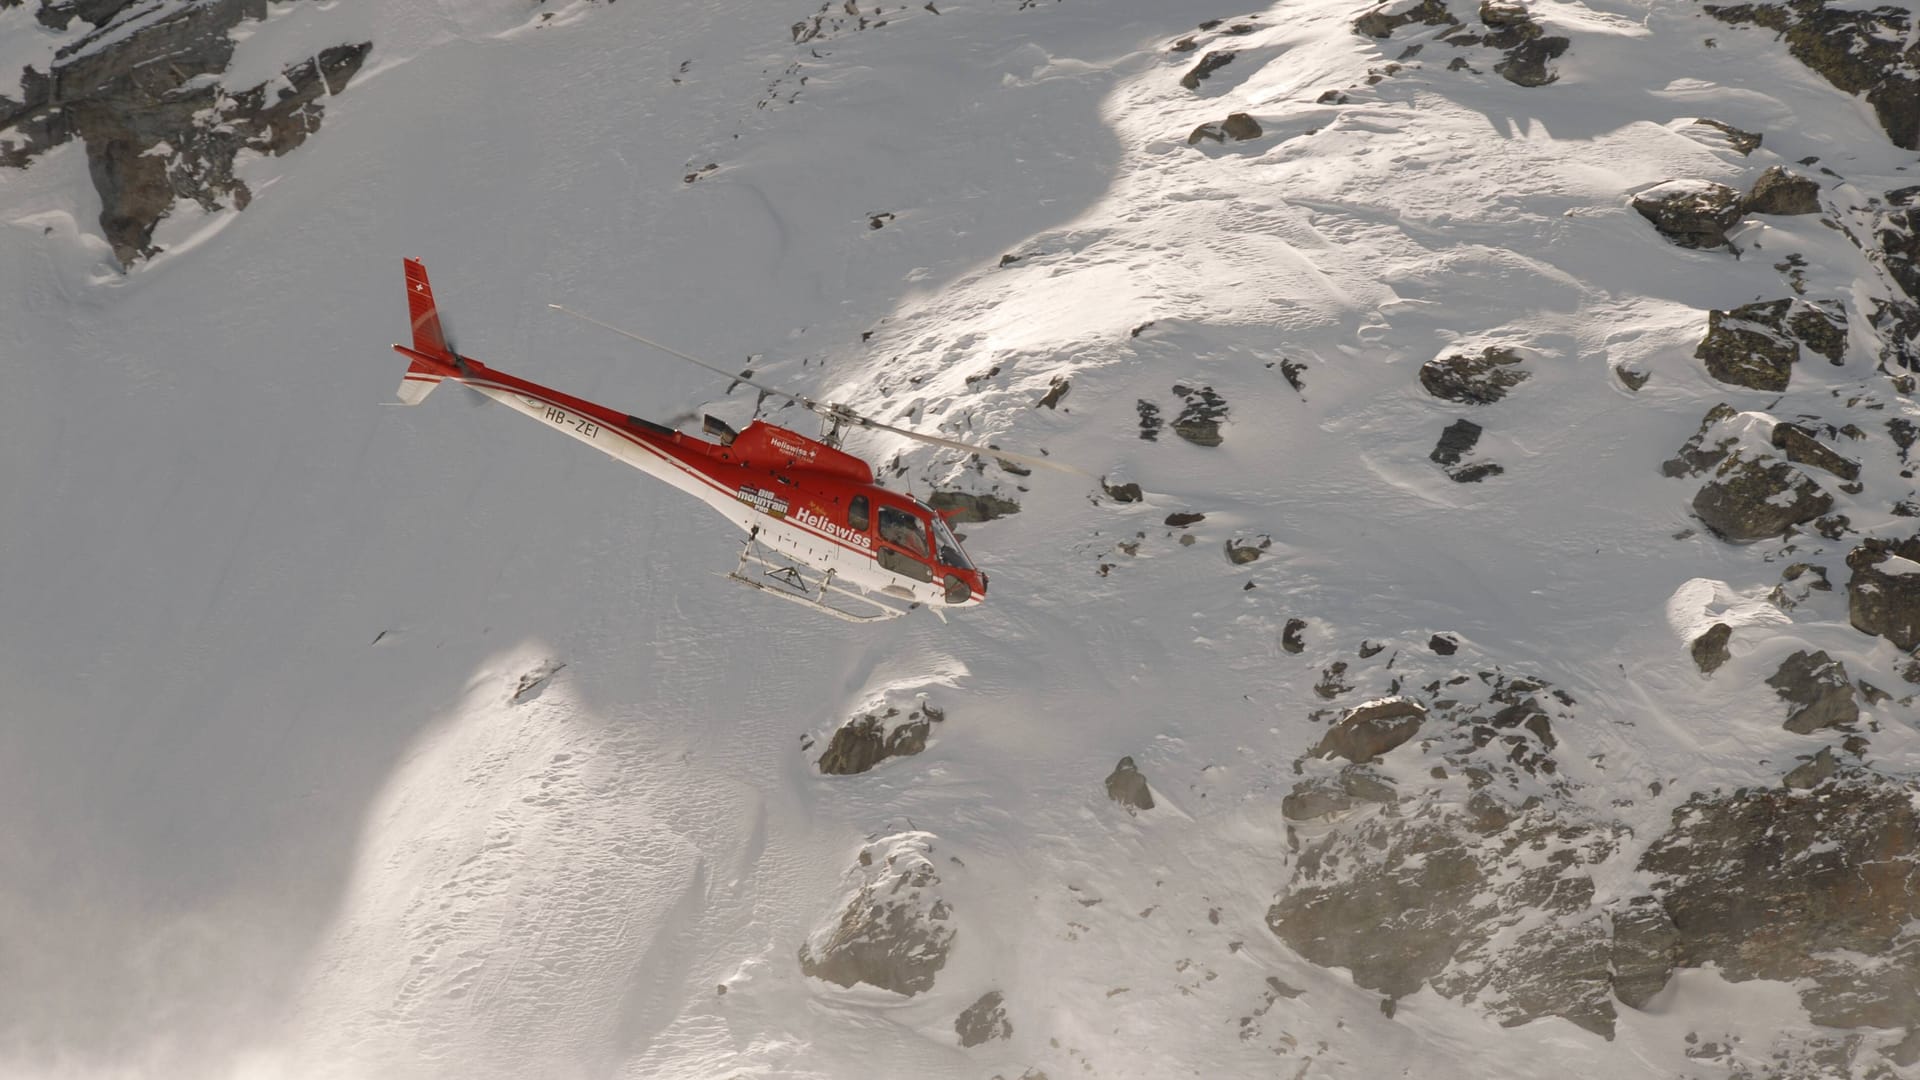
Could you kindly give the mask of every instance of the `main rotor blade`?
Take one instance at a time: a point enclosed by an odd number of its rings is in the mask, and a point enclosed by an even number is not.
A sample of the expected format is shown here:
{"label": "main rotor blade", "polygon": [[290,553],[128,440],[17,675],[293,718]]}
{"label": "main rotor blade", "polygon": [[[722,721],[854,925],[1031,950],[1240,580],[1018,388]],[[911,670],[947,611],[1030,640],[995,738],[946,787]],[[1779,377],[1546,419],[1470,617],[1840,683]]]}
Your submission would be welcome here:
{"label": "main rotor blade", "polygon": [[821,409],[813,400],[798,394],[760,383],[743,375],[734,373],[638,334],[588,316],[559,304],[549,303],[550,308],[666,353],[738,383],[747,385],[766,394],[787,399],[817,413]]}
{"label": "main rotor blade", "polygon": [[1092,475],[1071,465],[1045,458],[1015,453],[901,428],[861,416],[836,405],[831,415],[855,426],[881,430],[929,444],[1004,460],[1009,462],[1087,477]]}
{"label": "main rotor blade", "polygon": [[867,418],[842,405],[820,403],[813,399],[761,383],[722,368],[628,330],[612,325],[556,303],[549,303],[550,308],[676,357],[709,371],[773,396],[787,399],[825,418],[860,427],[881,430],[932,445],[998,458],[1009,462],[1090,477],[1084,470],[1045,458],[992,449],[979,445],[922,433]]}

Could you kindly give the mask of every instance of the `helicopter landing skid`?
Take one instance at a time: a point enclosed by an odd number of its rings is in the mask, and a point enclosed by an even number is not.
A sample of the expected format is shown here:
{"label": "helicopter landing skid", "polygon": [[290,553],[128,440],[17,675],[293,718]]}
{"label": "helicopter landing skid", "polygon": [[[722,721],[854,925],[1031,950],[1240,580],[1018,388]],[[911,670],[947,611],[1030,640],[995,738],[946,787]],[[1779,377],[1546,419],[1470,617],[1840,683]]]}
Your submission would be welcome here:
{"label": "helicopter landing skid", "polygon": [[897,606],[860,590],[835,583],[832,570],[809,579],[806,569],[760,546],[751,536],[743,545],[739,564],[724,576],[741,584],[851,622],[882,621],[898,617],[920,605],[916,602]]}

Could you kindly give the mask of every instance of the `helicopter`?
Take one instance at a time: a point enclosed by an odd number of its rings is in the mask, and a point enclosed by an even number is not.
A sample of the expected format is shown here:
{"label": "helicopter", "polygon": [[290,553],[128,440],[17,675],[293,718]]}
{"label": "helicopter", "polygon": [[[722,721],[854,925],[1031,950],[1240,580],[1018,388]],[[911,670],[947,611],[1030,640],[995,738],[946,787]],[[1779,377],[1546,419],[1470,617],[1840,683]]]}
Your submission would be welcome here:
{"label": "helicopter", "polygon": [[923,605],[944,620],[949,610],[978,606],[986,596],[988,576],[970,560],[942,514],[915,498],[877,485],[870,463],[839,448],[839,433],[849,428],[868,428],[1021,465],[1079,473],[1061,463],[920,433],[872,420],[848,408],[770,387],[560,305],[549,307],[677,357],[772,397],[788,400],[822,417],[825,429],[818,440],[758,418],[737,431],[716,416],[704,415],[700,437],[495,370],[452,348],[440,317],[423,261],[403,259],[413,342],[391,347],[409,361],[397,394],[401,405],[418,405],[442,382],[453,381],[553,427],[698,499],[747,533],[737,564],[726,578],[850,622],[892,619]]}

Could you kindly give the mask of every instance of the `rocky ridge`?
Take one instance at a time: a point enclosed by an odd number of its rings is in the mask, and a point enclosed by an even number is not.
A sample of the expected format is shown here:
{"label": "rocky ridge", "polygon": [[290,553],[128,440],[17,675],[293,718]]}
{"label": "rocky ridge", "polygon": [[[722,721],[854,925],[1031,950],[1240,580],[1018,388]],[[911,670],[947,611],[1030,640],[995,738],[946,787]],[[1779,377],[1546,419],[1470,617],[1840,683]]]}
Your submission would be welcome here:
{"label": "rocky ridge", "polygon": [[42,0],[36,16],[49,28],[64,30],[76,19],[94,28],[58,50],[48,71],[24,70],[19,101],[0,96],[0,167],[24,168],[45,151],[76,138],[85,142],[90,174],[102,202],[100,225],[123,267],[158,253],[153,232],[179,200],[191,200],[207,212],[245,209],[253,194],[234,169],[242,152],[280,156],[301,145],[321,125],[327,98],[344,91],[367,57],[372,42],[334,45],[284,68],[279,78],[247,88],[229,88],[220,81],[235,51],[231,32],[243,21],[266,19],[269,0],[222,0],[154,6],[129,0]]}

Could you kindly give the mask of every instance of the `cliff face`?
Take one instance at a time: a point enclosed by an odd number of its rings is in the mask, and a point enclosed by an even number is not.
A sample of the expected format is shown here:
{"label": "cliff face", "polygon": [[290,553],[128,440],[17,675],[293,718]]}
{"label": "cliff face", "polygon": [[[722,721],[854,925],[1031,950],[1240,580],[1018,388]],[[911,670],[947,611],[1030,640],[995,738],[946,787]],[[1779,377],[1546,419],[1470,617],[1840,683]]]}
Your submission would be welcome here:
{"label": "cliff face", "polygon": [[24,168],[45,151],[77,137],[86,144],[90,174],[102,203],[100,224],[123,267],[157,252],[152,240],[155,227],[180,200],[191,200],[208,212],[245,209],[253,194],[234,174],[235,160],[244,151],[279,156],[298,146],[321,125],[326,98],[343,91],[371,50],[371,42],[337,45],[286,66],[279,78],[247,88],[230,88],[221,81],[236,48],[231,32],[244,21],[268,17],[269,0],[176,0],[139,3],[132,0],[43,0],[36,15],[49,28],[67,32],[77,20],[93,28],[58,49],[48,70],[24,69],[19,101],[0,96],[0,166]]}

